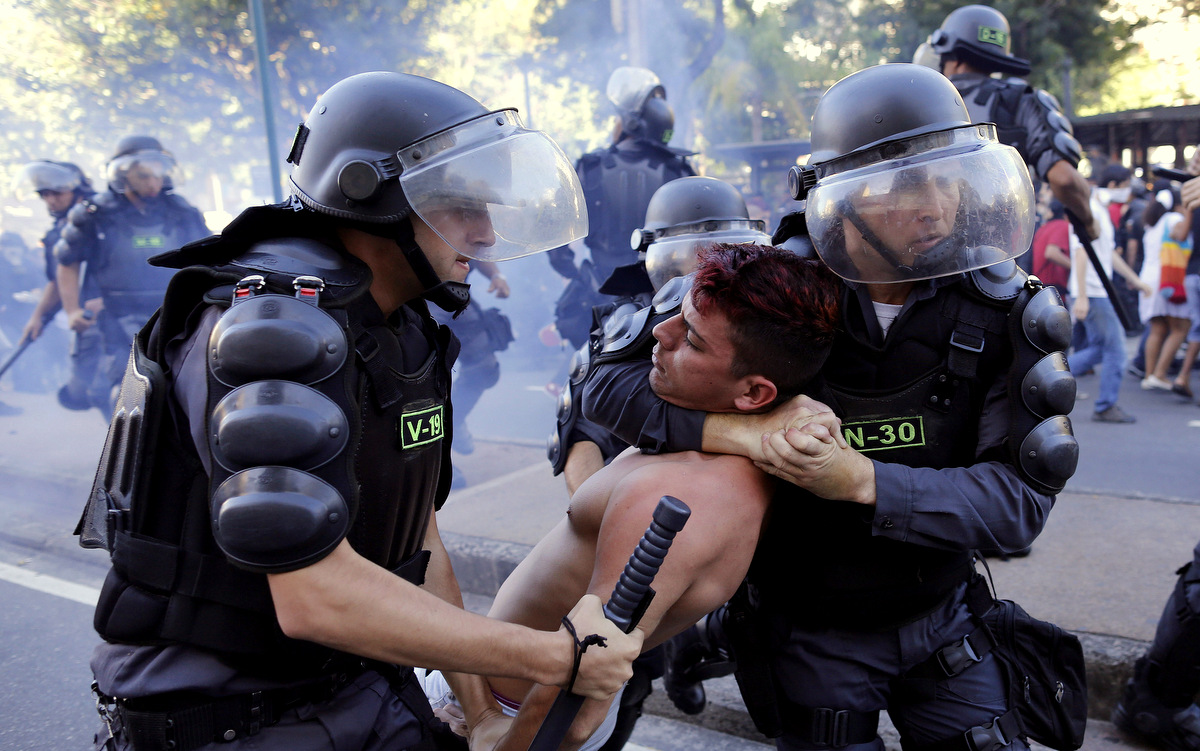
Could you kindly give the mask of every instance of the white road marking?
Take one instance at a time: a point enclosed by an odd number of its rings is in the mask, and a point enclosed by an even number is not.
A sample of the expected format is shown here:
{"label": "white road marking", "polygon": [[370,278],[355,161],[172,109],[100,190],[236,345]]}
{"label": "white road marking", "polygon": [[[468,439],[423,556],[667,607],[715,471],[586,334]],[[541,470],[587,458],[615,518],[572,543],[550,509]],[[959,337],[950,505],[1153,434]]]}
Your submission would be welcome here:
{"label": "white road marking", "polygon": [[0,563],[0,579],[31,589],[94,607],[97,603],[100,592],[98,589],[32,571],[25,568]]}

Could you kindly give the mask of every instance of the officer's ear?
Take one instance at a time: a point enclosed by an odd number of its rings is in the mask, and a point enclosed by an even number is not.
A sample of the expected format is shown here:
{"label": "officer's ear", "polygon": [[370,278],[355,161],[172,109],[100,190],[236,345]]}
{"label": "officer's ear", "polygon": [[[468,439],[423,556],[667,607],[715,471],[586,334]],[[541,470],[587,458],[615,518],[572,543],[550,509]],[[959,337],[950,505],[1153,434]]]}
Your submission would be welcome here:
{"label": "officer's ear", "polygon": [[741,383],[741,390],[734,402],[735,408],[740,412],[750,413],[763,411],[777,399],[778,390],[775,384],[764,376],[752,374],[744,377]]}

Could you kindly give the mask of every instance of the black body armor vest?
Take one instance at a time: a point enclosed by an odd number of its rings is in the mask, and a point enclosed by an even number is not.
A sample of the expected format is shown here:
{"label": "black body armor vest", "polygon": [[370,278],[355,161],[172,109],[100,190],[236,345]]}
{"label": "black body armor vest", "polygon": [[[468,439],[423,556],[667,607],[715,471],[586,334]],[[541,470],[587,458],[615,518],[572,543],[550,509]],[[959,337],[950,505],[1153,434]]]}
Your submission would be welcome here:
{"label": "black body armor vest", "polygon": [[[226,230],[227,240],[212,237],[176,252],[174,263],[194,263],[197,257],[214,259],[211,265],[187,267],[175,275],[162,308],[138,335],[88,507],[80,524],[81,545],[110,549],[113,566],[104,585],[95,615],[95,628],[106,641],[144,645],[181,643],[215,651],[243,670],[299,679],[328,671],[341,654],[326,647],[285,637],[276,620],[265,573],[234,565],[216,544],[211,510],[218,481],[229,477],[228,458],[212,454],[213,477],[207,476],[195,449],[186,416],[167,395],[165,347],[177,335],[194,331],[207,304],[229,306],[240,280],[257,273],[265,281],[258,294],[291,295],[296,276],[320,276],[326,283],[319,305],[339,323],[353,351],[337,371],[319,382],[317,389],[345,410],[351,434],[341,452],[311,472],[342,494],[352,520],[346,537],[359,555],[420,584],[424,569],[411,573],[413,560],[424,560],[421,549],[429,516],[449,493],[450,405],[450,369],[458,344],[446,327],[435,324],[419,301],[385,320],[369,296],[370,272],[360,262],[308,239],[273,240],[268,248],[253,242],[264,226],[276,225],[276,207],[262,207],[255,216]],[[208,421],[220,396],[210,382]]]}
{"label": "black body armor vest", "polygon": [[662,145],[636,139],[626,139],[613,146],[583,155],[577,168],[587,202],[590,232],[585,242],[589,249],[597,283],[606,280],[616,267],[637,261],[637,253],[629,246],[632,231],[644,224],[646,209],[654,192],[665,183],[678,178],[696,174],[683,154]]}
{"label": "black body armor vest", "polygon": [[[904,332],[878,347],[869,341],[862,307],[852,290],[844,301],[845,324],[823,369],[825,391],[815,395],[839,412],[848,444],[873,459],[915,467],[944,468],[974,464],[978,422],[987,388],[1013,359],[1006,331],[1009,300],[1002,307],[986,303],[968,294],[961,283],[943,287],[934,297],[916,302],[893,325]],[[969,553],[912,545],[872,534],[872,511],[856,504],[821,499],[785,483],[751,570],[751,580],[768,607],[794,612],[800,621],[813,626],[874,630],[908,622],[933,609],[969,572]]]}

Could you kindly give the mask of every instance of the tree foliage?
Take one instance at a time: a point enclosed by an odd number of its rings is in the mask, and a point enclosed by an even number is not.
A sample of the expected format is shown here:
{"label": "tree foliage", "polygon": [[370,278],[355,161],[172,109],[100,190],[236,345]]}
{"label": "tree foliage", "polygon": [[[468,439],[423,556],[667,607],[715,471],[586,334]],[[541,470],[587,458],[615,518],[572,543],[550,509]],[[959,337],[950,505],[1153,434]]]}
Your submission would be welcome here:
{"label": "tree foliage", "polygon": [[[817,96],[837,79],[871,64],[905,60],[958,2],[944,0],[674,0],[416,0],[277,0],[265,4],[268,77],[274,91],[278,149],[286,151],[293,130],[321,91],[345,75],[377,68],[429,75],[464,89],[491,107],[516,106],[574,156],[603,142],[613,113],[604,96],[606,78],[617,65],[641,64],[658,72],[676,109],[678,141],[703,151],[716,143],[805,137]],[[158,136],[193,177],[180,191],[208,209],[208,180],[217,176],[235,204],[271,196],[260,81],[248,0],[0,0],[0,15],[10,33],[0,54],[0,123],[0,176],[14,174],[21,164],[33,158],[69,159],[96,177],[118,138],[134,131]],[[1070,60],[1075,108],[1092,110],[1119,101],[1112,92],[1145,68],[1130,33],[1146,21],[1113,0],[997,0],[1013,25],[1014,53],[1033,62],[1032,82],[1062,97],[1064,62]],[[1196,11],[1199,0],[1160,0],[1160,13]],[[1173,88],[1171,104],[1197,95]],[[628,42],[639,29],[641,42],[633,50]]]}

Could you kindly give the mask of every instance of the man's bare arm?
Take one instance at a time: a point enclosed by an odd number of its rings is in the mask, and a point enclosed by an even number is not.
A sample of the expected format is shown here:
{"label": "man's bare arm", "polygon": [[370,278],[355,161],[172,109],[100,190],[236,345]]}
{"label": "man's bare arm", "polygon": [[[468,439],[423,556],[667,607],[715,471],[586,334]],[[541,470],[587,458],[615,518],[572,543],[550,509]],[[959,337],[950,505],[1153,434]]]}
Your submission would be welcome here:
{"label": "man's bare arm", "polygon": [[779,430],[809,424],[813,432],[835,441],[840,445],[846,445],[841,433],[840,420],[827,405],[805,395],[798,395],[766,413],[756,414],[730,413],[709,413],[704,421],[702,450],[706,452],[739,455],[758,461],[766,460],[762,448],[762,437]]}
{"label": "man's bare arm", "polygon": [[[444,676],[462,709],[468,730],[472,731],[484,723],[500,719],[505,715],[492,695],[484,676],[466,673],[444,672]],[[441,599],[461,609],[464,607],[460,589],[447,552],[441,539],[435,515],[431,515],[424,543],[425,549],[430,551],[431,555],[426,577],[425,589],[436,595]]]}
{"label": "man's bare arm", "polygon": [[[568,684],[574,652],[573,641],[567,631],[539,632],[467,613],[364,559],[344,540],[328,557],[300,570],[268,577],[278,620],[285,634],[385,662],[463,672],[512,676],[554,685]],[[588,597],[570,615],[582,633],[598,633],[609,638],[609,649],[588,651],[576,682],[576,693],[601,698],[609,696],[631,675],[631,661],[640,652],[641,634],[623,636],[602,614],[599,598]]]}
{"label": "man's bare arm", "polygon": [[1091,189],[1086,179],[1068,161],[1060,160],[1051,167],[1046,176],[1052,192],[1065,208],[1080,219],[1091,235],[1090,239],[1095,239],[1099,234],[1090,204]]}
{"label": "man's bare arm", "polygon": [[1050,262],[1061,267],[1070,269],[1071,265],[1070,258],[1064,250],[1056,245],[1049,243],[1045,249],[1045,259]]}
{"label": "man's bare arm", "polygon": [[82,332],[94,325],[94,321],[85,317],[85,310],[80,301],[80,263],[73,264],[59,264],[56,273],[56,278],[59,294],[64,310],[67,315],[69,328],[77,332]]}
{"label": "man's bare arm", "polygon": [[763,436],[763,452],[766,460],[755,464],[762,470],[807,490],[822,498],[854,502],[874,506],[876,497],[875,471],[874,462],[853,448],[840,446],[831,441],[825,440],[803,429],[792,428]]}
{"label": "man's bare arm", "polygon": [[[647,632],[647,648],[663,642],[728,600],[748,570],[771,494],[772,482],[743,458],[713,457],[692,452],[651,457],[626,454],[604,471],[625,473],[609,495],[597,537],[589,592],[609,595],[651,519],[654,508],[662,494],[675,495],[693,509],[687,526],[676,538],[654,581],[655,596],[638,626]],[[496,751],[510,751],[527,748],[557,692],[536,685],[526,696],[517,719]],[[571,728],[563,748],[576,748],[588,739],[603,720],[612,699],[587,702]]]}

